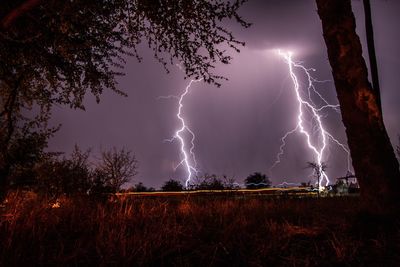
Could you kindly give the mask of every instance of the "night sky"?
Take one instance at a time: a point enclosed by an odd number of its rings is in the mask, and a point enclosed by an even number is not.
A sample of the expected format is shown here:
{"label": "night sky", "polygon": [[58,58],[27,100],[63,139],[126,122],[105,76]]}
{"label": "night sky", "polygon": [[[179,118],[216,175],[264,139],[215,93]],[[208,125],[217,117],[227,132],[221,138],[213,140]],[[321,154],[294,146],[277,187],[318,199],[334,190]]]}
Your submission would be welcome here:
{"label": "night sky", "polygon": [[[297,108],[286,63],[276,54],[275,49],[290,49],[294,53],[293,57],[307,66],[318,69],[312,74],[317,79],[331,81],[317,85],[319,90],[332,104],[337,104],[336,94],[322,34],[321,22],[316,11],[315,0],[280,1],[249,0],[240,11],[245,20],[254,23],[250,29],[243,29],[229,21],[227,25],[239,40],[245,41],[246,45],[239,54],[232,53],[233,59],[230,65],[218,65],[216,72],[228,78],[220,88],[203,83],[195,83],[189,96],[185,100],[183,114],[191,129],[196,134],[195,149],[199,170],[203,173],[232,176],[240,183],[251,173],[258,171],[269,175],[273,183],[309,181],[311,170],[305,168],[308,161],[314,161],[313,156],[305,146],[304,136],[296,134],[289,137],[281,163],[271,173],[269,169],[274,162],[280,146],[280,138],[289,130],[295,128]],[[62,128],[50,142],[49,150],[70,153],[75,143],[84,149],[91,147],[93,151],[93,162],[101,149],[125,147],[133,151],[139,162],[139,173],[131,183],[142,182],[146,185],[159,188],[162,183],[170,178],[184,180],[186,175],[182,167],[174,171],[174,166],[180,161],[179,144],[163,141],[173,136],[180,123],[176,117],[177,101],[173,99],[159,99],[158,96],[179,95],[189,82],[178,68],[171,66],[169,75],[153,57],[151,51],[142,46],[143,62],[139,63],[133,58],[129,58],[125,70],[126,76],[119,78],[119,87],[130,95],[126,99],[109,91],[104,91],[100,103],[96,104],[94,97],[88,93],[85,101],[86,111],[72,110],[65,107],[55,107],[51,124],[62,123]],[[398,145],[400,104],[399,76],[400,41],[399,22],[400,0],[371,0],[382,95],[382,101],[385,123],[393,144]],[[346,175],[346,154],[338,147],[331,143],[325,161],[328,166],[327,173],[331,178]],[[345,133],[340,114],[331,111],[325,113],[324,122],[327,129],[340,141],[346,143]],[[366,52],[362,1],[352,1],[357,21],[357,30]]]}

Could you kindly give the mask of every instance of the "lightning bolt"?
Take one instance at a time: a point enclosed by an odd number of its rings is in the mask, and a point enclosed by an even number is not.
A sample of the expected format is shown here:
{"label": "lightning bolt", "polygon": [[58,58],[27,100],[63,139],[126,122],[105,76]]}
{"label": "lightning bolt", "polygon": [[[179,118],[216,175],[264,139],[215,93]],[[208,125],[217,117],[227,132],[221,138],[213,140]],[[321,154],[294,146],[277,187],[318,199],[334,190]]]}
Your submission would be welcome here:
{"label": "lightning bolt", "polygon": [[[184,98],[190,93],[190,89],[193,83],[202,81],[202,79],[197,79],[199,80],[192,79],[186,87],[182,94],[178,96],[170,96],[158,97],[161,98],[174,98],[178,100],[178,109],[176,115],[177,118],[180,123],[180,128],[176,130],[176,131],[173,137],[164,141],[173,142],[174,140],[178,140],[180,147],[180,152],[182,159],[178,165],[174,167],[175,172],[179,166],[183,166],[187,174],[185,182],[185,186],[187,189],[189,185],[192,178],[193,174],[198,172],[196,168],[197,164],[195,155],[194,151],[195,145],[195,136],[194,132],[190,129],[185,120],[183,116]],[[185,138],[185,134],[189,136],[189,141]]]}
{"label": "lightning bolt", "polygon": [[[325,157],[325,152],[327,148],[329,139],[330,140],[342,148],[347,154],[347,158],[348,170],[350,170],[350,153],[346,146],[341,143],[330,134],[324,127],[322,120],[322,116],[318,113],[325,109],[333,109],[337,112],[339,112],[339,105],[335,105],[329,104],[327,100],[317,91],[314,84],[317,82],[327,82],[325,81],[319,81],[313,78],[310,73],[311,71],[315,71],[315,69],[308,69],[299,63],[292,61],[292,52],[283,52],[279,50],[278,53],[284,59],[288,66],[290,76],[293,83],[293,87],[296,98],[298,104],[297,123],[296,127],[292,130],[286,133],[281,139],[281,145],[275,161],[270,169],[270,174],[273,168],[281,162],[281,158],[283,155],[287,137],[295,132],[299,132],[305,137],[308,148],[311,150],[315,157],[318,170],[315,170],[320,173],[320,180],[318,186],[320,191],[323,187],[324,182],[326,187],[330,181],[328,176],[323,168],[323,161]],[[301,69],[307,78],[307,98],[302,95],[300,83],[294,69]],[[311,133],[310,133],[305,125],[306,121],[303,113],[308,112],[311,116],[311,124],[315,124]],[[317,107],[312,98],[313,92],[325,104],[321,107]],[[314,143],[311,136],[318,135],[318,140]]]}

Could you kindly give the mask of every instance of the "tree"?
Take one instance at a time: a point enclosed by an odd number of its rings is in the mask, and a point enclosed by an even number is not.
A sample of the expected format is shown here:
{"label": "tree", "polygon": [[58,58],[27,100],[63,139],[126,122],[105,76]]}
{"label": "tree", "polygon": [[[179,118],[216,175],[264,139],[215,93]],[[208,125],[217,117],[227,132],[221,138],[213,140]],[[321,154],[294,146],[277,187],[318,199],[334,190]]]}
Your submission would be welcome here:
{"label": "tree", "polygon": [[141,182],[140,182],[136,184],[130,189],[130,191],[137,192],[153,192],[156,190],[152,187],[149,187],[149,188],[146,186]]}
{"label": "tree", "polygon": [[124,184],[137,174],[138,163],[135,157],[131,151],[124,149],[118,150],[114,147],[112,150],[106,151],[102,151],[101,155],[102,155],[101,161],[98,165],[95,170],[95,177],[99,182],[103,184],[111,190],[111,192],[117,192],[121,187]]}
{"label": "tree", "polygon": [[271,182],[268,177],[264,174],[259,173],[261,172],[255,172],[247,177],[244,182],[247,189],[252,189],[267,188],[271,186]]}
{"label": "tree", "polygon": [[161,188],[162,191],[170,192],[173,191],[183,191],[184,188],[181,182],[177,180],[171,179],[167,181],[166,181]]}
{"label": "tree", "polygon": [[240,186],[236,181],[234,177],[228,177],[227,175],[223,175],[222,178],[225,190],[226,189],[231,190],[236,189],[240,189]]}
{"label": "tree", "polygon": [[326,171],[327,167],[326,163],[322,162],[320,164],[316,162],[307,162],[307,168],[311,168],[312,169],[317,180],[318,186],[318,198],[320,195],[320,189],[319,184],[320,186],[321,177],[325,171]]}
{"label": "tree", "polygon": [[327,164],[323,162],[320,163],[322,164],[318,164],[317,162],[307,162],[307,168],[311,168],[314,172],[316,179],[317,177],[318,186],[320,183],[321,177],[323,173],[324,172],[325,172],[327,168]]}
{"label": "tree", "polygon": [[350,0],[316,0],[318,8],[318,13],[322,22],[323,35],[327,46],[329,61],[332,68],[333,76],[342,114],[342,119],[345,127],[354,168],[361,190],[361,195],[367,208],[371,211],[388,210],[395,210],[394,206],[398,205],[400,196],[400,176],[399,165],[385,128],[382,115],[379,98],[379,92],[373,88],[368,80],[368,71],[362,55],[362,49],[360,41],[355,29],[355,20]]}
{"label": "tree", "polygon": [[23,129],[18,127],[18,130],[14,135],[9,144],[6,157],[8,160],[6,170],[9,176],[10,187],[29,187],[35,185],[35,180],[34,167],[39,163],[46,160],[50,157],[57,155],[57,153],[44,152],[44,149],[47,145],[47,141],[51,133],[45,132],[37,132],[27,128]]}
{"label": "tree", "polygon": [[200,177],[198,177],[198,179],[200,182],[195,185],[195,189],[198,190],[224,190],[225,188],[224,182],[214,174],[207,174],[207,173]]}
{"label": "tree", "polygon": [[399,141],[399,143],[396,147],[396,152],[398,157],[400,158],[400,135],[398,139]]}
{"label": "tree", "polygon": [[92,171],[89,165],[88,159],[90,154],[90,150],[85,151],[81,151],[78,146],[75,146],[74,150],[69,158],[64,157],[60,158],[56,155],[50,155],[44,158],[33,167],[33,173],[35,181],[34,187],[38,192],[48,194],[55,197],[64,194],[70,195],[75,194],[87,194],[92,184]]}
{"label": "tree", "polygon": [[370,62],[370,67],[372,79],[372,86],[375,91],[376,91],[377,97],[377,104],[378,106],[381,110],[379,111],[383,112],[382,111],[380,95],[380,90],[378,70],[375,48],[373,28],[372,19],[370,0],[363,0],[364,11],[365,23],[367,42],[369,62]]}
{"label": "tree", "polygon": [[4,192],[8,182],[10,159],[8,155],[9,145],[16,131],[17,119],[21,117],[24,110],[39,110],[38,115],[48,119],[51,109],[55,103],[83,109],[83,98],[90,91],[98,101],[104,89],[110,89],[121,95],[127,95],[116,86],[116,78],[123,74],[121,70],[127,56],[134,56],[141,61],[138,49],[142,42],[153,50],[155,58],[167,69],[168,64],[180,63],[185,69],[186,77],[202,78],[205,82],[217,84],[223,78],[213,73],[213,69],[218,62],[228,64],[231,58],[226,51],[227,46],[237,51],[242,44],[224,26],[223,19],[233,19],[246,28],[250,26],[236,12],[246,0],[225,1],[221,0],[210,1],[204,0],[167,0],[163,1],[151,0],[85,0],[63,1],[20,0],[16,1],[7,0],[2,2],[0,13],[0,176],[0,194]]}
{"label": "tree", "polygon": [[3,85],[0,77],[0,200],[4,197],[6,188],[11,185],[22,185],[29,181],[25,178],[33,176],[27,173],[32,171],[33,166],[43,158],[47,154],[43,150],[47,147],[48,139],[57,131],[59,127],[48,127],[47,123],[50,116],[50,112],[47,106],[39,107],[39,111],[33,111],[35,105],[31,102],[26,103],[17,96],[17,91],[13,89],[10,93]]}

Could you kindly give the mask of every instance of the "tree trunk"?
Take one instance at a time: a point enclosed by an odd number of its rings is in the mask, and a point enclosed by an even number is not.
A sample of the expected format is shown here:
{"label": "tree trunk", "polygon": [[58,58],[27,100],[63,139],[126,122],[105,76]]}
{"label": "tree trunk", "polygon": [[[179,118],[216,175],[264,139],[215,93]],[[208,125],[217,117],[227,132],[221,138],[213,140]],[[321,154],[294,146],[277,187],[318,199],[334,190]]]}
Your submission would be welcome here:
{"label": "tree trunk", "polygon": [[381,102],[380,95],[380,91],[379,78],[377,62],[375,50],[373,29],[371,9],[370,0],[364,0],[363,2],[365,19],[366,37],[367,40],[368,54],[370,65],[373,89],[376,91],[377,95],[377,103],[379,107],[381,112],[382,112]]}
{"label": "tree trunk", "polygon": [[382,113],[379,104],[379,93],[373,89],[368,80],[368,71],[362,55],[362,49],[360,41],[355,29],[355,20],[350,0],[316,0],[318,8],[318,13],[322,22],[323,34],[328,51],[328,55],[334,79],[336,89],[341,109],[342,119],[345,127],[356,177],[360,185],[362,200],[368,210],[380,212],[393,211],[400,198],[400,178],[399,165],[383,122]]}
{"label": "tree trunk", "polygon": [[1,100],[0,125],[0,203],[7,193],[9,185],[9,177],[12,164],[9,153],[10,144],[15,133],[15,129],[17,121],[16,117],[17,107],[19,103],[18,97],[20,86],[23,81],[23,75],[19,75],[21,76],[16,77],[15,81],[9,82],[9,84],[3,83],[3,86],[9,88],[9,94],[6,98],[5,93],[1,96]]}
{"label": "tree trunk", "polygon": [[1,166],[0,169],[0,204],[1,204],[6,196],[8,191],[8,183],[9,167],[7,166]]}

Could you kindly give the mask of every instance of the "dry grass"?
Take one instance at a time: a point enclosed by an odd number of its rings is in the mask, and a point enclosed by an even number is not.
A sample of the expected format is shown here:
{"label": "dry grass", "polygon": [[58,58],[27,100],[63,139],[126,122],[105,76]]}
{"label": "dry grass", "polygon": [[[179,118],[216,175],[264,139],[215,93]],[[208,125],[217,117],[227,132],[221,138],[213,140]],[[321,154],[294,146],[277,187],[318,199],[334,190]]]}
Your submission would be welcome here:
{"label": "dry grass", "polygon": [[399,233],[398,223],[392,219],[360,215],[357,198],[296,199],[263,199],[251,198],[245,199],[201,197],[181,198],[157,198],[147,199],[135,197],[109,199],[101,201],[88,199],[83,197],[61,198],[54,202],[31,193],[14,192],[9,195],[5,204],[1,209],[0,232],[0,265],[7,266],[48,265],[85,266],[243,266],[394,266],[399,263],[398,253]]}

